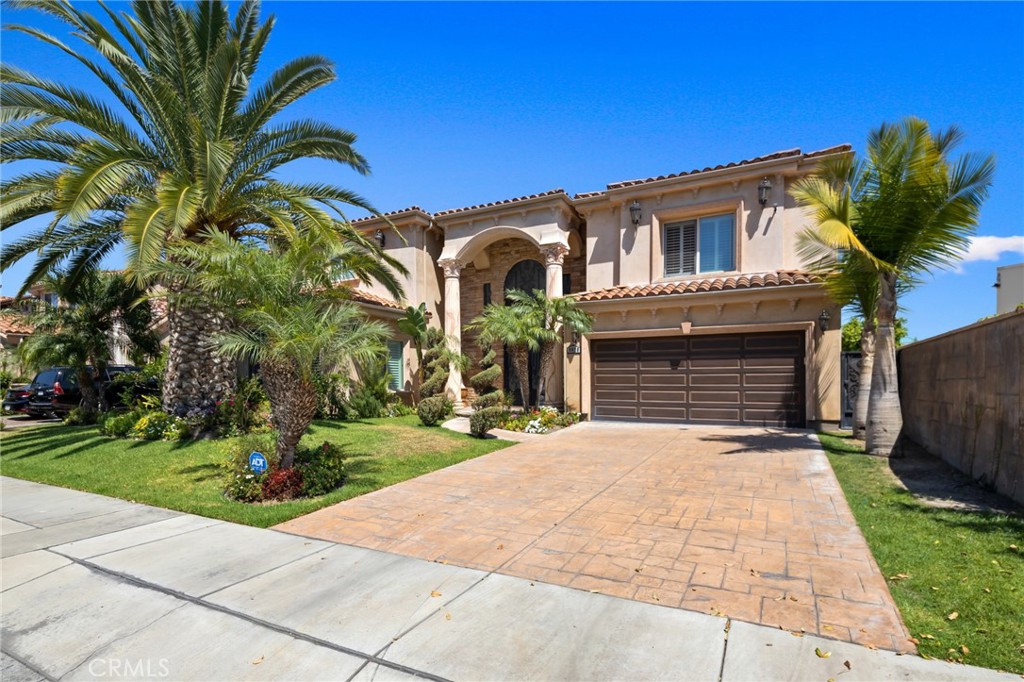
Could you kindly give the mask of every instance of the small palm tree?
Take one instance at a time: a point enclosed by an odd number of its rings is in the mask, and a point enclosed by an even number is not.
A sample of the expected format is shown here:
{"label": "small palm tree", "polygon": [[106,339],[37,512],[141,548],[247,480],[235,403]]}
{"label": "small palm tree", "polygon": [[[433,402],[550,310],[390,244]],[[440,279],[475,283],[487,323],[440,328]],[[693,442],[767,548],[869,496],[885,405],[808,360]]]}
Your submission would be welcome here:
{"label": "small palm tree", "polygon": [[278,430],[277,453],[283,469],[293,465],[297,445],[316,415],[317,401],[314,373],[325,368],[372,361],[380,356],[388,330],[381,322],[369,321],[349,298],[348,288],[334,285],[348,267],[345,242],[316,235],[302,235],[286,246],[273,243],[269,248],[239,242],[222,233],[210,232],[204,236],[203,244],[184,244],[171,251],[177,257],[151,267],[163,277],[183,284],[172,297],[200,296],[226,317],[230,326],[213,338],[219,350],[230,357],[258,362],[261,380],[269,398],[274,426]]}
{"label": "small palm tree", "polygon": [[415,380],[415,389],[414,394],[418,400],[424,369],[424,359],[423,352],[428,340],[428,334],[429,330],[425,303],[420,303],[419,306],[408,306],[404,315],[397,320],[396,324],[401,332],[409,336],[417,356],[417,368]]}
{"label": "small palm tree", "polygon": [[877,321],[875,356],[873,365],[866,428],[866,447],[871,454],[890,455],[902,426],[895,358],[894,328],[900,288],[931,269],[951,266],[962,256],[976,227],[978,216],[994,174],[994,157],[965,154],[953,160],[949,155],[964,136],[956,127],[933,134],[925,121],[911,117],[895,125],[884,124],[869,135],[865,159],[825,160],[816,173],[795,183],[791,195],[814,212],[817,225],[802,241],[804,259],[815,260],[826,251],[846,250],[855,256],[849,277],[866,277],[862,271],[872,274],[877,283],[875,314]]}
{"label": "small palm tree", "polygon": [[573,332],[586,333],[592,330],[592,319],[590,315],[579,308],[575,298],[569,296],[548,298],[543,290],[535,290],[531,292],[512,290],[506,294],[514,309],[535,327],[535,333],[540,349],[540,384],[538,392],[538,402],[546,400],[549,379],[554,370],[555,353],[562,338],[561,330],[565,328]]}
{"label": "small palm tree", "polygon": [[485,348],[496,343],[503,345],[514,370],[523,407],[530,407],[529,378],[529,353],[541,350],[542,320],[525,314],[513,305],[506,306],[491,304],[486,306],[482,314],[465,326],[466,331],[479,331],[478,341],[481,347]]}
{"label": "small palm tree", "polygon": [[[351,205],[377,214],[364,198],[328,182],[290,182],[279,175],[293,161],[318,157],[365,175],[370,167],[354,147],[354,133],[314,119],[281,120],[292,104],[336,79],[332,62],[321,56],[298,57],[275,69],[261,85],[255,80],[274,25],[273,18],[262,22],[257,0],[241,1],[233,18],[225,1],[206,0],[189,7],[170,1],[134,0],[130,12],[116,12],[101,3],[103,22],[66,0],[10,0],[5,9],[38,9],[65,24],[80,43],[67,43],[33,26],[8,25],[57,49],[86,68],[97,79],[102,98],[69,83],[61,83],[6,63],[0,66],[0,105],[3,111],[2,161],[44,160],[46,167],[11,177],[0,185],[0,230],[46,215],[46,226],[3,248],[0,271],[27,256],[37,255],[27,284],[66,264],[67,276],[74,281],[125,242],[129,271],[139,278],[176,243],[203,243],[211,233],[256,240],[291,239],[299,230],[340,235],[364,252],[363,264],[385,263],[403,275],[405,269],[349,224],[343,211]],[[224,329],[223,320],[198,297],[183,297],[191,306],[172,304],[168,311],[170,334],[164,404],[169,411],[190,407],[212,394],[225,395],[234,383],[234,368],[207,349],[203,339]],[[377,278],[398,298],[402,292],[393,277]],[[357,274],[373,276],[381,270],[374,265]]]}
{"label": "small palm tree", "polygon": [[148,301],[139,302],[141,292],[117,273],[90,272],[73,283],[64,275],[47,277],[42,283],[62,300],[59,306],[42,305],[32,316],[36,329],[21,346],[23,357],[35,365],[68,365],[74,368],[83,397],[82,408],[88,414],[107,407],[103,381],[115,344],[126,344],[137,359],[159,353],[159,343],[151,329],[152,314]]}

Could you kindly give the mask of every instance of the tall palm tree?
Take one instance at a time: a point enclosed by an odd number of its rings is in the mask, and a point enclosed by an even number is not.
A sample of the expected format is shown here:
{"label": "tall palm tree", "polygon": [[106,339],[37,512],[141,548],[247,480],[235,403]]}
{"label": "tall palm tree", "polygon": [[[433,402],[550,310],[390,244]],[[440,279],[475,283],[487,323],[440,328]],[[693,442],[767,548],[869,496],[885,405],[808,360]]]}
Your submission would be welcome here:
{"label": "tall palm tree", "polygon": [[57,294],[61,301],[58,306],[43,305],[31,316],[36,328],[20,347],[26,359],[34,364],[70,365],[74,368],[83,399],[82,407],[88,414],[106,408],[103,379],[111,359],[113,346],[126,341],[136,357],[154,355],[159,351],[159,344],[150,327],[152,313],[148,302],[139,300],[141,292],[117,273],[88,272],[73,284],[65,275],[47,277],[43,282],[48,290]]}
{"label": "tall palm tree", "polygon": [[546,401],[549,378],[554,370],[555,353],[562,338],[561,330],[565,328],[575,332],[586,333],[592,330],[592,317],[577,306],[576,298],[567,296],[548,298],[543,290],[535,290],[531,292],[512,290],[506,294],[514,309],[526,320],[535,327],[535,333],[540,349],[540,385],[538,389],[538,402]]}
{"label": "tall palm tree", "polygon": [[277,453],[283,469],[293,466],[296,446],[316,415],[317,397],[314,372],[377,359],[383,351],[383,342],[388,332],[384,323],[369,321],[349,299],[348,288],[334,285],[343,271],[351,269],[345,256],[349,245],[336,239],[310,234],[299,236],[288,244],[272,243],[269,248],[239,242],[223,232],[209,231],[201,244],[185,244],[172,248],[173,258],[150,267],[168,279],[183,282],[175,295],[181,303],[192,303],[186,299],[202,298],[229,321],[228,328],[213,337],[213,341],[226,356],[258,362],[260,376],[271,405],[273,423],[278,432]]}
{"label": "tall palm tree", "polygon": [[[63,266],[72,282],[125,242],[130,273],[141,279],[146,264],[165,258],[169,245],[202,242],[217,233],[236,239],[290,238],[300,232],[341,234],[364,254],[363,262],[384,263],[403,274],[404,268],[349,225],[342,208],[353,206],[377,213],[363,197],[326,182],[290,182],[278,174],[292,160],[323,158],[365,175],[369,164],[354,148],[355,134],[315,119],[279,120],[290,105],[336,79],[333,64],[322,56],[304,56],[283,64],[258,85],[254,79],[274,24],[273,18],[261,22],[257,0],[244,0],[232,19],[225,1],[208,0],[186,8],[172,1],[134,0],[130,12],[116,12],[101,4],[106,24],[65,0],[9,0],[7,8],[39,10],[63,22],[85,50],[28,25],[7,26],[50,45],[85,67],[109,95],[100,99],[72,84],[56,82],[10,64],[0,64],[1,161],[48,161],[45,169],[19,174],[0,183],[0,230],[43,215],[49,218],[47,226],[3,248],[0,270],[31,254],[38,254],[27,282]],[[180,297],[169,309],[170,335],[164,402],[166,410],[181,411],[208,397],[226,394],[234,382],[234,367],[219,360],[207,337],[224,329],[223,319],[197,297]],[[397,298],[401,290],[393,277],[381,280]]]}
{"label": "tall palm tree", "polygon": [[865,159],[826,160],[814,175],[796,182],[790,194],[814,212],[817,224],[812,237],[804,241],[804,257],[820,254],[822,248],[847,250],[856,256],[856,266],[873,274],[878,286],[876,343],[866,427],[866,446],[869,453],[890,456],[902,427],[895,359],[894,327],[901,279],[908,284],[922,273],[952,265],[962,256],[976,227],[978,216],[994,174],[995,162],[992,156],[964,154],[952,159],[951,152],[964,136],[956,126],[933,134],[925,120],[909,117],[896,124],[883,124],[869,135]]}

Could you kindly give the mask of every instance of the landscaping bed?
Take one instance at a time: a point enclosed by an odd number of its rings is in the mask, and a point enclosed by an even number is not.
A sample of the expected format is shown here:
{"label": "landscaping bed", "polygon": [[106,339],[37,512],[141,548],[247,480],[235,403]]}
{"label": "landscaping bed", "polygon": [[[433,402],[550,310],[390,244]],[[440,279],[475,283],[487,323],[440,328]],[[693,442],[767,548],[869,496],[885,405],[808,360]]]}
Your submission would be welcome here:
{"label": "landscaping bed", "polygon": [[414,416],[344,422],[317,421],[302,442],[315,445],[327,442],[340,447],[344,455],[345,481],[341,488],[319,497],[264,504],[248,504],[230,499],[223,493],[230,470],[231,449],[238,439],[167,441],[132,441],[102,437],[95,426],[40,426],[8,431],[0,435],[0,462],[3,475],[117,497],[147,504],[260,527],[269,527],[315,510],[363,494],[506,447],[512,443],[494,439],[482,440],[449,431],[422,427]]}
{"label": "landscaping bed", "polygon": [[889,470],[889,460],[866,456],[860,443],[847,436],[820,434],[820,439],[857,521],[887,582],[905,623],[921,655],[1024,674],[1024,519],[1019,515],[939,508],[927,505],[906,490]]}

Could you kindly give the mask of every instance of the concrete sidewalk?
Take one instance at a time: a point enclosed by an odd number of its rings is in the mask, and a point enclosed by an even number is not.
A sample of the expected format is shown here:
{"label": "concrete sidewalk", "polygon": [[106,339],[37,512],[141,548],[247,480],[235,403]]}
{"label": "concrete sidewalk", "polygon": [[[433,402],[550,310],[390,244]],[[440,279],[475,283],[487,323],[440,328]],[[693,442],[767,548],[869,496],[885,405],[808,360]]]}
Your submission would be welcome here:
{"label": "concrete sidewalk", "polygon": [[[376,551],[228,523],[2,477],[2,677],[5,681],[58,679],[279,680],[463,679],[486,680],[656,680],[1016,680],[1017,676],[907,656],[691,612]],[[832,655],[820,659],[815,648]]]}

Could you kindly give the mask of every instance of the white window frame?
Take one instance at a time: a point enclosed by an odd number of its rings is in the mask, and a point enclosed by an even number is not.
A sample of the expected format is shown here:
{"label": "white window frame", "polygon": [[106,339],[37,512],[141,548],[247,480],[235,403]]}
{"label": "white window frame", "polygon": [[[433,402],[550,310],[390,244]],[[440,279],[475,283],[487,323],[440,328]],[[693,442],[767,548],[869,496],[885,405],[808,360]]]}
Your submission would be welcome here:
{"label": "white window frame", "polygon": [[[678,219],[665,222],[661,229],[662,271],[663,277],[671,277],[692,276],[735,271],[737,266],[736,246],[737,242],[737,226],[738,222],[734,212],[723,212],[721,213],[709,213],[698,216]],[[728,217],[732,219],[732,236],[731,251],[732,268],[728,270],[714,270],[702,271],[700,260],[700,244],[701,220],[708,218],[721,218]],[[667,268],[669,253],[667,247],[667,240],[669,228],[680,226],[679,272],[669,272]],[[694,267],[693,272],[685,272],[683,268],[684,256],[682,248],[683,237],[682,233],[683,227],[693,224],[694,234]]]}

